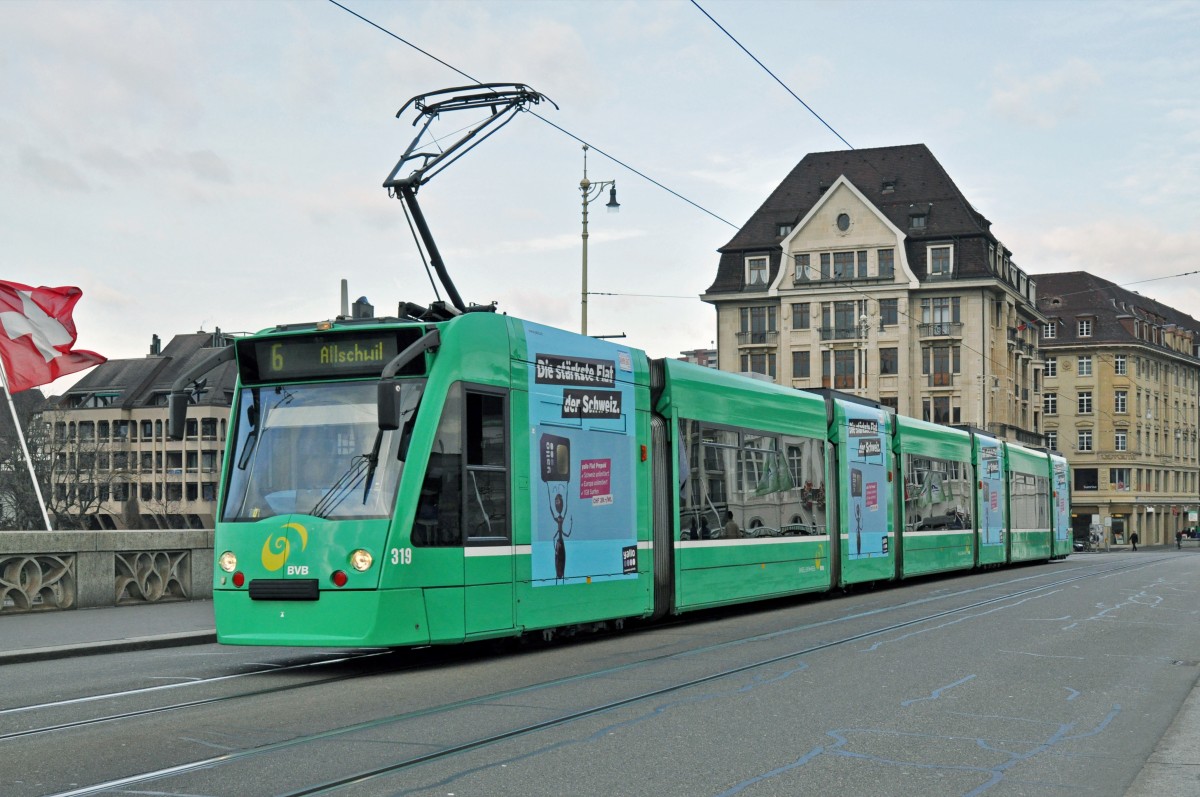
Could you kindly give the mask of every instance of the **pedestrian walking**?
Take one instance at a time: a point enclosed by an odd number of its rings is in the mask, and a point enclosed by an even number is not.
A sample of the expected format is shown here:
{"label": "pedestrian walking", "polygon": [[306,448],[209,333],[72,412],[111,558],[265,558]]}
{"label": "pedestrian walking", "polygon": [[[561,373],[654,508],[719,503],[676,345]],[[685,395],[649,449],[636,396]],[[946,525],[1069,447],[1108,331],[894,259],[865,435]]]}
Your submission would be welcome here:
{"label": "pedestrian walking", "polygon": [[1182,529],[1177,530],[1175,535],[1177,547],[1177,549],[1182,549],[1182,544],[1183,533]]}
{"label": "pedestrian walking", "polygon": [[1135,531],[1130,534],[1130,539],[1132,546],[1132,550],[1136,552],[1139,540],[1139,534]]}

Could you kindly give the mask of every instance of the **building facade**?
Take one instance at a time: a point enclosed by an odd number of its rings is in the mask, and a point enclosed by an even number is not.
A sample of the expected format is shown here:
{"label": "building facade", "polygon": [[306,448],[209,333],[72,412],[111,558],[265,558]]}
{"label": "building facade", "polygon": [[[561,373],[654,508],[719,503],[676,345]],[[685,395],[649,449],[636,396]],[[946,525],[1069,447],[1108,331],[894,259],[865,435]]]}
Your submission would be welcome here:
{"label": "building facade", "polygon": [[1087,534],[1093,525],[1110,532],[1114,541],[1124,543],[1135,530],[1144,544],[1172,542],[1176,530],[1193,525],[1200,495],[1200,404],[1200,322],[1172,308],[1082,271],[1039,275],[1040,306],[1047,319],[1040,344],[1045,358],[1043,405],[1045,429],[1049,444],[1063,452],[1072,468],[1072,516],[1077,538]]}
{"label": "building facade", "polygon": [[906,415],[946,424],[969,424],[1021,443],[1041,445],[1041,367],[1038,332],[1044,319],[1038,309],[1036,282],[1014,264],[1010,252],[990,233],[990,222],[974,209],[924,145],[807,154],[726,246],[722,247],[717,277],[701,298],[716,307],[720,369],[760,375],[797,388],[828,387],[874,399]]}
{"label": "building facade", "polygon": [[213,528],[219,477],[236,374],[233,362],[223,364],[195,384],[187,416],[185,440],[175,441],[166,437],[167,397],[173,382],[192,362],[207,355],[213,347],[230,345],[231,340],[219,331],[176,335],[165,348],[154,335],[149,355],[143,359],[111,360],[96,367],[62,396],[52,400],[42,415],[44,441],[38,451],[48,478],[46,499],[56,528],[126,529],[183,528]]}

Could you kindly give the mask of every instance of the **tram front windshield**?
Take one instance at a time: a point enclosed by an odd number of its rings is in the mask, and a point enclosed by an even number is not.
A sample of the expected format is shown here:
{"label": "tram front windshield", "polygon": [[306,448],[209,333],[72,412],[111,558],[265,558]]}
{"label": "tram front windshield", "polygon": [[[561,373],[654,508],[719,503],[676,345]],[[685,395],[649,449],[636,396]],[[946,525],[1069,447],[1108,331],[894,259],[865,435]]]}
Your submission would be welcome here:
{"label": "tram front windshield", "polygon": [[282,515],[301,514],[331,519],[357,519],[391,517],[402,466],[401,442],[409,431],[425,383],[402,382],[400,429],[382,432],[377,425],[376,382],[290,385],[242,388],[237,405],[236,437],[228,461],[228,481],[221,518],[224,522],[250,521]]}

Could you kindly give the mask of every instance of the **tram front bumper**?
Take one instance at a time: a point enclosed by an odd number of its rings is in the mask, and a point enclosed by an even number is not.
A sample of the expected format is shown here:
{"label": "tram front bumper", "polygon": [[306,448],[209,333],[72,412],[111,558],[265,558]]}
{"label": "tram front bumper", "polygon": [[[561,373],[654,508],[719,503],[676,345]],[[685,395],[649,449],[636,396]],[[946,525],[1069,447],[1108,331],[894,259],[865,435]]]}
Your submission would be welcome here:
{"label": "tram front bumper", "polygon": [[217,589],[212,593],[218,643],[233,645],[336,647],[397,647],[428,644],[430,639],[423,592],[419,589],[373,590],[322,590],[317,600],[251,600],[247,590]]}

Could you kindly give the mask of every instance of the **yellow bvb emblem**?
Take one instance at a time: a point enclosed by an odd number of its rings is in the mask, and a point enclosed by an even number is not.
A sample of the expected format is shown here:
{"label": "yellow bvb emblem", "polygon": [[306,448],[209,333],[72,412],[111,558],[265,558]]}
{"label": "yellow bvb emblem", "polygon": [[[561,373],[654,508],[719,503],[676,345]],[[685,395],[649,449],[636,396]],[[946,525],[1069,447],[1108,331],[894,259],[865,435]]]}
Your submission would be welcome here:
{"label": "yellow bvb emblem", "polygon": [[[286,533],[282,533],[277,536],[269,536],[265,542],[262,551],[262,562],[265,569],[269,571],[276,571],[282,568],[288,558],[290,551],[290,542]],[[285,523],[282,528],[294,530],[300,537],[302,552],[307,547],[307,530],[299,523]]]}

